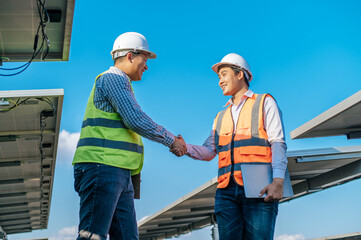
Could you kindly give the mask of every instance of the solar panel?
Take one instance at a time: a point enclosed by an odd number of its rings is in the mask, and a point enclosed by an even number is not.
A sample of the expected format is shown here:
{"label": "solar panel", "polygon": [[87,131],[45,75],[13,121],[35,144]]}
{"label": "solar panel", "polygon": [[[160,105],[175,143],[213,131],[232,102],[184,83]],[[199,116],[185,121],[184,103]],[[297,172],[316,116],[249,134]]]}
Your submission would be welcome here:
{"label": "solar panel", "polygon": [[2,100],[2,105],[0,105],[0,225],[7,234],[14,233],[27,232],[36,229],[43,229],[47,228],[51,199],[58,141],[63,100],[63,89],[56,89],[54,90],[1,91],[0,92],[0,100]]}
{"label": "solar panel", "polygon": [[348,139],[361,138],[361,91],[359,91],[343,101],[311,120],[294,130],[290,133],[291,139],[295,139],[317,137],[331,136],[346,135]]}
{"label": "solar panel", "polygon": [[356,233],[351,233],[347,234],[337,235],[325,237],[311,239],[314,240],[361,240],[361,232],[354,232]]}
{"label": "solar panel", "polygon": [[[33,52],[34,40],[40,21],[36,1],[22,0],[12,1],[0,0],[0,57],[4,57],[2,61],[20,62],[27,62],[31,57]],[[49,53],[46,60],[53,61],[67,61],[69,57],[70,44],[75,0],[47,0],[45,4],[50,16],[51,22],[46,24],[46,30],[50,43]],[[40,60],[41,53],[35,60],[36,61]]]}

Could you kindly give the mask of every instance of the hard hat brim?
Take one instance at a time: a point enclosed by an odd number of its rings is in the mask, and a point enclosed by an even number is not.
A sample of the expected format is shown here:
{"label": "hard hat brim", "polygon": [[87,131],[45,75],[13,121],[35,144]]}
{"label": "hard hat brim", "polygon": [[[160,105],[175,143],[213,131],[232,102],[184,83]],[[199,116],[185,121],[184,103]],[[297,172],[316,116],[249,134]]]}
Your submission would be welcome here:
{"label": "hard hat brim", "polygon": [[142,52],[146,52],[148,55],[148,59],[154,59],[158,56],[153,52],[145,50],[139,50]]}
{"label": "hard hat brim", "polygon": [[217,74],[218,74],[218,70],[219,66],[224,65],[229,65],[237,67],[239,67],[243,70],[247,72],[249,74],[250,78],[248,81],[249,82],[253,79],[253,75],[246,69],[241,67],[241,66],[231,63],[227,62],[220,62],[218,63],[217,63],[212,66],[212,70]]}

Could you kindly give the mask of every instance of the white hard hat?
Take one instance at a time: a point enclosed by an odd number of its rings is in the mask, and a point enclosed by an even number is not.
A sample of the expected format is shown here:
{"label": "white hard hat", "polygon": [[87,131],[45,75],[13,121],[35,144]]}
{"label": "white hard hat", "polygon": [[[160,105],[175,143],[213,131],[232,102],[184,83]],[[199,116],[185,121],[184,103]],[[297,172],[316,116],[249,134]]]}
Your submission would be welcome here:
{"label": "white hard hat", "polygon": [[253,77],[251,72],[250,67],[246,60],[241,56],[237,54],[233,53],[229,53],[231,54],[227,54],[219,63],[215,64],[212,66],[212,70],[218,74],[219,69],[219,66],[224,65],[230,65],[234,66],[239,67],[243,70],[245,70],[245,74],[248,81],[249,82],[251,81]]}
{"label": "white hard hat", "polygon": [[137,52],[144,52],[148,54],[148,58],[150,59],[154,59],[156,58],[156,54],[150,51],[149,50],[148,42],[147,41],[145,37],[141,34],[134,32],[128,32],[121,34],[115,41],[111,53],[113,60],[119,57],[125,56],[128,52],[132,51]]}

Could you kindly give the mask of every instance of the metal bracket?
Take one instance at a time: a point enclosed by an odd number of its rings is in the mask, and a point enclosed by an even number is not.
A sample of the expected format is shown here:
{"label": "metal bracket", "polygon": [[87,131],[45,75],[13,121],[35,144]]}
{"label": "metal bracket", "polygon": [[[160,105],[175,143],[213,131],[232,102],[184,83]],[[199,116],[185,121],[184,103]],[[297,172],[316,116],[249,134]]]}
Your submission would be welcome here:
{"label": "metal bracket", "polygon": [[357,131],[355,132],[351,132],[347,134],[346,135],[348,140],[353,139],[357,139],[361,138],[361,131]]}

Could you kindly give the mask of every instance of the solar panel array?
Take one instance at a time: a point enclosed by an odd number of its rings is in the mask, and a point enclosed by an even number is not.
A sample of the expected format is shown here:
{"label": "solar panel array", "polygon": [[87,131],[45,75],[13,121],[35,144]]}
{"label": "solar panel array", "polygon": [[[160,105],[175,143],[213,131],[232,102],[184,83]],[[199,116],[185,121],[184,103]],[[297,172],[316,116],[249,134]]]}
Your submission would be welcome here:
{"label": "solar panel array", "polygon": [[[63,100],[63,89],[56,90],[14,91],[0,91],[0,225],[7,234],[24,232],[28,232],[37,229],[43,229],[47,228],[51,200],[59,132]],[[17,101],[18,106],[8,111],[6,109],[13,107]]]}
{"label": "solar panel array", "polygon": [[[347,147],[293,151],[287,152],[288,163],[288,167],[295,196],[291,198],[284,198],[280,202],[290,201],[305,195],[317,192],[327,188],[345,183],[361,177],[361,146]],[[207,183],[151,216],[138,222],[139,231],[141,240],[154,240],[165,239],[178,236],[211,225],[215,223],[214,210],[214,200],[217,183],[217,178],[214,178]]]}

